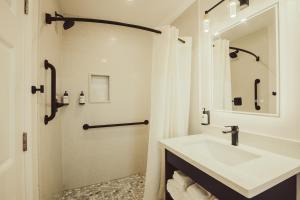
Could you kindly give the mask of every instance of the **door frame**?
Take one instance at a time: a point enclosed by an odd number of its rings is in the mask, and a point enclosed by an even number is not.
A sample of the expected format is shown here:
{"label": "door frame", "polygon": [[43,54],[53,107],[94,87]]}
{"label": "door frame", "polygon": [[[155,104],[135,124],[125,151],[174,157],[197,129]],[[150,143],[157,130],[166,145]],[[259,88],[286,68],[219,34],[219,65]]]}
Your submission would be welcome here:
{"label": "door frame", "polygon": [[31,85],[37,85],[38,54],[38,36],[39,28],[38,30],[39,14],[39,0],[28,0],[28,13],[26,16],[24,12],[23,22],[24,30],[23,36],[24,42],[24,59],[25,77],[24,81],[25,86],[24,97],[25,117],[24,130],[27,134],[28,147],[28,151],[24,153],[24,157],[25,191],[25,200],[39,200],[38,173],[38,136],[37,105],[37,95],[31,95]]}

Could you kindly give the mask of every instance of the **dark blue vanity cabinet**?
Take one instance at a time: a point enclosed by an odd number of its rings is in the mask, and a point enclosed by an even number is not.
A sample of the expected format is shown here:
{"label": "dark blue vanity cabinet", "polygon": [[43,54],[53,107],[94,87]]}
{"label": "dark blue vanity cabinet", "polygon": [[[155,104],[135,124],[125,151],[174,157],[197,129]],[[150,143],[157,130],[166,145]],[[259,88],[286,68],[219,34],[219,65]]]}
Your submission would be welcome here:
{"label": "dark blue vanity cabinet", "polygon": [[[200,170],[172,153],[166,150],[165,153],[165,182],[172,178],[174,171],[179,170],[191,178],[197,183],[210,192],[220,200],[250,200],[247,198],[230,188],[224,184],[205,173]],[[269,189],[266,191],[250,199],[251,200],[296,200],[296,175],[290,178]],[[165,190],[166,200],[172,200],[172,198],[166,189],[166,192]]]}

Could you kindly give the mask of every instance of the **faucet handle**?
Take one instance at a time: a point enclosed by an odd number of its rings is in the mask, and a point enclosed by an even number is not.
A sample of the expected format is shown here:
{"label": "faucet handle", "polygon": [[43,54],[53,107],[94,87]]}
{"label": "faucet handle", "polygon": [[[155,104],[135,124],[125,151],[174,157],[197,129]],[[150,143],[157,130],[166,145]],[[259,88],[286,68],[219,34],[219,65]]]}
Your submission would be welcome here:
{"label": "faucet handle", "polygon": [[222,133],[226,134],[231,133],[231,140],[232,140],[231,142],[233,146],[238,146],[239,140],[239,127],[237,126],[225,126],[226,128],[228,127],[232,129],[229,131],[222,131]]}
{"label": "faucet handle", "polygon": [[239,129],[239,127],[235,125],[231,126],[225,126],[225,128],[231,128],[231,131],[223,131],[223,133],[229,133],[233,131],[238,131]]}
{"label": "faucet handle", "polygon": [[226,128],[233,128],[231,129],[235,128],[238,128],[238,126],[234,125],[230,126],[223,126]]}

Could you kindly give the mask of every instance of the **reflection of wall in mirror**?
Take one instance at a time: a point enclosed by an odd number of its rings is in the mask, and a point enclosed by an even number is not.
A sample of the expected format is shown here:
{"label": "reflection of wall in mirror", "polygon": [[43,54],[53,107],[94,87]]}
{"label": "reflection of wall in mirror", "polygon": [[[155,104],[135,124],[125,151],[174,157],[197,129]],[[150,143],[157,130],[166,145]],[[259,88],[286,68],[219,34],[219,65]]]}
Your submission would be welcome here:
{"label": "reflection of wall in mirror", "polygon": [[[232,93],[232,97],[242,97],[243,101],[243,106],[233,106],[233,111],[268,113],[276,113],[276,97],[272,95],[272,91],[275,91],[276,87],[276,43],[274,42],[276,37],[275,25],[270,25],[270,26],[249,34],[230,42],[230,46],[246,49],[260,56],[260,61],[256,62],[255,58],[251,55],[240,52],[237,59],[231,60]],[[256,110],[254,103],[254,83],[255,79],[260,79],[261,81],[258,87],[258,103],[261,107],[261,110]]]}

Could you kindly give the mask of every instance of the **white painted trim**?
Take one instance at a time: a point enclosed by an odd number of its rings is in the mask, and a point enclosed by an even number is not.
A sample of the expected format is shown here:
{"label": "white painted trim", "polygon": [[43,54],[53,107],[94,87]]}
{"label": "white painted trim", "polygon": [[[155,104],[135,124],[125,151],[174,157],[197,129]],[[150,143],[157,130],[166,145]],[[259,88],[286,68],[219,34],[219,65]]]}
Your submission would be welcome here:
{"label": "white painted trim", "polygon": [[38,6],[39,0],[29,0],[29,14],[24,17],[24,53],[25,77],[25,86],[26,90],[24,91],[25,95],[25,130],[28,134],[28,150],[25,154],[24,173],[25,171],[25,200],[39,200],[38,187],[38,170],[37,154],[38,150],[37,145],[37,118],[35,118],[37,110],[37,97],[32,95],[30,90],[31,86],[36,83],[37,75],[36,71],[37,69],[37,46],[38,42],[37,38],[38,28]]}

